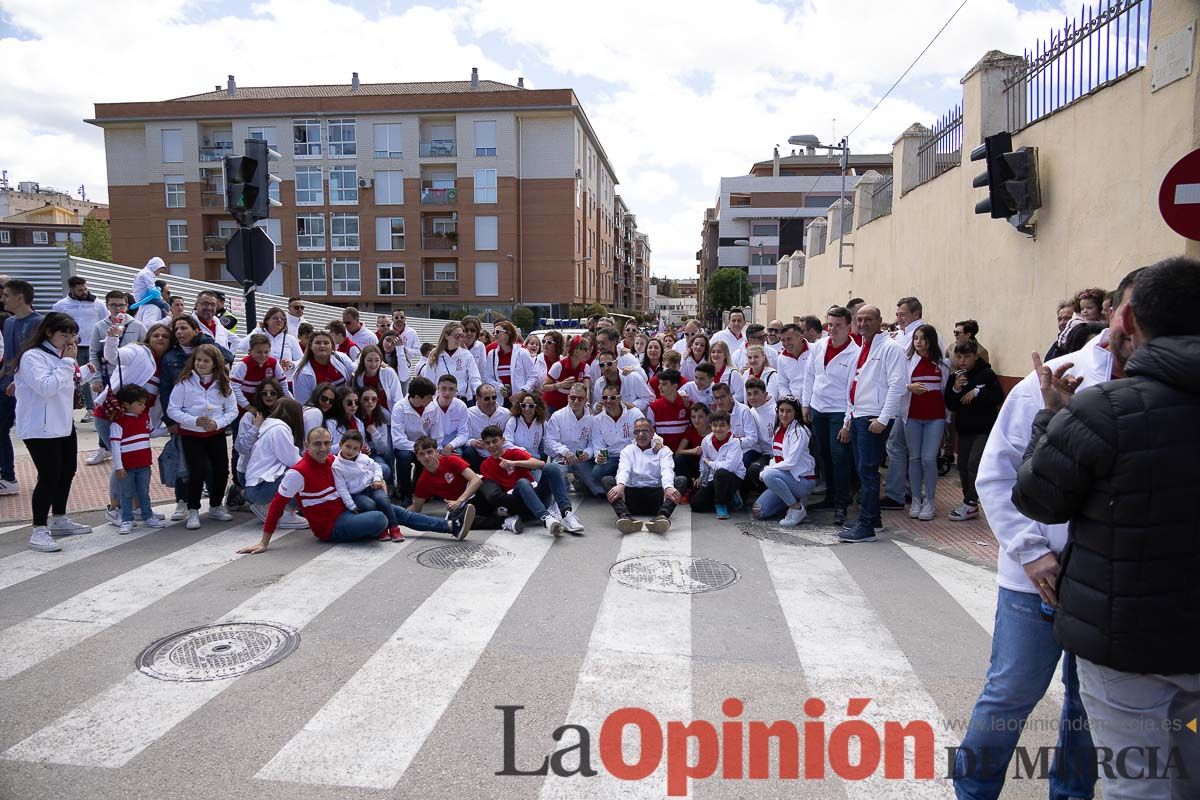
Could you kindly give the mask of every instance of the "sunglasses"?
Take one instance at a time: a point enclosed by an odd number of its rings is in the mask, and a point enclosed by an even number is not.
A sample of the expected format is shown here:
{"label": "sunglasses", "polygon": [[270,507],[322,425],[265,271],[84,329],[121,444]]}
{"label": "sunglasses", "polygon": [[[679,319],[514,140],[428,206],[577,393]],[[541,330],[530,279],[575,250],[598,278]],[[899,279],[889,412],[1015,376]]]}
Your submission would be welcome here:
{"label": "sunglasses", "polygon": [[266,397],[277,397],[279,393],[273,390],[264,390],[260,392],[261,396]]}
{"label": "sunglasses", "polygon": [[619,396],[604,396],[601,401],[607,402],[612,401],[616,401],[620,399]]}
{"label": "sunglasses", "polygon": [[297,311],[304,311],[307,306],[300,304],[293,304],[290,308]]}
{"label": "sunglasses", "polygon": [[496,401],[496,395],[477,395],[478,402]]}
{"label": "sunglasses", "polygon": [[333,396],[323,396],[318,398],[318,402],[325,404],[332,404],[335,399]]}
{"label": "sunglasses", "polygon": [[577,395],[573,395],[569,397],[569,402],[584,402],[587,398]]}
{"label": "sunglasses", "polygon": [[778,334],[782,332],[780,328],[768,328],[768,333],[774,334]]}
{"label": "sunglasses", "polygon": [[347,399],[343,401],[343,405],[351,406],[355,406],[359,405],[359,401],[354,399]]}
{"label": "sunglasses", "polygon": [[520,403],[518,407],[525,409],[536,409],[536,404],[532,403]]}

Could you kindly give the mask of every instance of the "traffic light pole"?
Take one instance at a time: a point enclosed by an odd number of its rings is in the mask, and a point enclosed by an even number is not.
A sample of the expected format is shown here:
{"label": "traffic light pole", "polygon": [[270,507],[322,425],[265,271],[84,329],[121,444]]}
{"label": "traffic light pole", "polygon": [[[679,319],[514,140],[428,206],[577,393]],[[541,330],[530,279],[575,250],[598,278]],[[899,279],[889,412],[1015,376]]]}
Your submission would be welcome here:
{"label": "traffic light pole", "polygon": [[[247,273],[242,282],[246,313],[246,328],[248,332],[254,330],[257,323],[257,317],[255,303],[255,285]],[[253,261],[251,236],[253,229],[242,227],[242,244],[243,264],[249,265]]]}

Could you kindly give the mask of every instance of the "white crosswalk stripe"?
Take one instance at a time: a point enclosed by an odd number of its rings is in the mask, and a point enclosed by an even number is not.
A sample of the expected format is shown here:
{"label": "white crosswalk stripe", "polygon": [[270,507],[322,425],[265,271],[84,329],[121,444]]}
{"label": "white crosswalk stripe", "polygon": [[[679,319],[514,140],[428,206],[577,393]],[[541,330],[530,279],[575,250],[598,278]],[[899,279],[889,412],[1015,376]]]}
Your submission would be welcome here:
{"label": "white crosswalk stripe", "polygon": [[[236,681],[226,680],[203,682],[159,681],[134,670],[125,679],[4,753],[5,758],[31,761],[114,768],[122,766]],[[376,569],[405,549],[408,542],[400,545],[380,544],[330,549],[293,571],[278,583],[255,594],[216,622],[268,620],[300,629]]]}
{"label": "white crosswalk stripe", "polygon": [[552,537],[532,531],[525,535],[495,534],[488,541],[515,553],[503,569],[468,569],[455,572],[406,620],[393,636],[354,674],[323,708],[255,776],[267,780],[388,789],[398,782],[460,688],[514,601],[554,542]]}

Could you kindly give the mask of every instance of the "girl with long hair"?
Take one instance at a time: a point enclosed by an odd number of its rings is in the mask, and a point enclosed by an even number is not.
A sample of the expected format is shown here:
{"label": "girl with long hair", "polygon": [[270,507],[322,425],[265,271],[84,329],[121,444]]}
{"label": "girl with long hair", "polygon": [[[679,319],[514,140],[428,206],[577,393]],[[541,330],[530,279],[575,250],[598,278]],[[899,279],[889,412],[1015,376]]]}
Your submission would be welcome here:
{"label": "girl with long hair", "polygon": [[736,398],[741,402],[745,402],[744,391],[744,382],[752,377],[762,380],[766,387],[767,394],[777,401],[780,395],[779,389],[780,385],[777,371],[769,365],[764,347],[760,345],[752,345],[746,348],[747,360],[747,366],[741,373],[743,384],[743,395]]}
{"label": "girl with long hair", "polygon": [[309,339],[307,349],[297,367],[294,383],[294,397],[301,403],[306,402],[317,384],[330,383],[335,388],[351,381],[355,371],[354,362],[345,354],[336,350],[336,343],[332,334],[327,331],[315,331]]}
{"label": "girl with long hair", "polygon": [[392,456],[393,450],[390,423],[390,411],[381,403],[379,392],[376,388],[368,386],[362,389],[359,396],[358,417],[363,426],[365,443],[369,445],[370,457],[383,468],[384,480],[390,482],[393,471],[392,466]]}
{"label": "girl with long hair", "polygon": [[[33,529],[29,544],[32,549],[44,552],[55,552],[61,549],[52,536],[89,533],[91,528],[74,522],[66,516],[68,496],[77,466],[77,439],[73,415],[79,326],[69,314],[52,312],[45,315],[21,348],[17,356],[13,385],[16,402],[15,426],[17,435],[25,444],[37,472],[37,479],[32,495]],[[143,509],[143,514],[150,515],[150,509]]]}
{"label": "girl with long hair", "polygon": [[715,369],[713,384],[725,383],[730,387],[730,391],[734,398],[744,403],[744,381],[742,376],[733,365],[728,345],[723,340],[711,343],[709,354],[709,359]]}
{"label": "girl with long hair", "polygon": [[777,402],[771,461],[763,470],[760,477],[766,488],[752,510],[753,517],[769,519],[787,510],[779,524],[784,527],[798,526],[807,516],[804,501],[816,487],[815,460],[809,449],[810,431],[802,420],[798,401],[790,397],[784,397]]}
{"label": "girl with long hair", "polygon": [[[482,382],[477,360],[472,352],[463,345],[464,337],[464,323],[452,321],[445,325],[434,347],[420,368],[418,374],[426,378],[436,386],[442,375],[449,374],[453,375],[457,382],[457,396],[470,406],[473,402],[474,394]],[[483,349],[480,344],[481,359]]]}
{"label": "girl with long hair", "polygon": [[384,353],[378,345],[369,345],[363,348],[351,385],[357,389],[374,388],[377,392],[379,402],[388,408],[405,395],[400,377],[393,368],[385,363]]}
{"label": "girl with long hair", "polygon": [[710,344],[708,338],[702,334],[695,334],[688,342],[688,346],[680,365],[680,372],[683,378],[694,380],[696,366],[709,360],[710,354]]}
{"label": "girl with long hair", "polygon": [[303,433],[304,439],[313,428],[323,427],[336,401],[336,390],[331,383],[322,383],[315,387],[308,400],[302,408]]}
{"label": "girl with long hair", "polygon": [[233,516],[222,504],[229,478],[229,453],[225,443],[226,429],[237,418],[237,403],[224,360],[216,346],[207,344],[197,347],[187,361],[171,394],[168,413],[178,425],[189,476],[187,483],[187,529],[194,530],[200,527],[199,508],[206,477],[211,476],[208,518],[215,521],[229,521]]}
{"label": "girl with long hair", "polygon": [[529,392],[522,391],[515,396],[509,418],[505,425],[504,433],[507,446],[522,448],[536,458],[541,458],[546,412],[546,407],[542,399]]}
{"label": "girl with long hair", "polygon": [[506,404],[515,393],[530,392],[535,385],[536,376],[532,357],[517,344],[518,336],[516,327],[506,319],[495,323],[497,347],[486,353],[484,382],[494,386]]}
{"label": "girl with long hair", "polygon": [[[291,397],[278,400],[272,413],[260,426],[257,439],[246,462],[246,479],[245,496],[256,516],[262,521],[266,520],[268,506],[278,492],[283,475],[300,460],[305,436],[303,407]],[[308,527],[307,523],[292,510],[287,510],[278,524],[282,527],[295,529]],[[331,395],[333,390],[326,387]]]}
{"label": "girl with long hair", "polygon": [[280,400],[288,396],[279,380],[272,378],[267,378],[260,383],[250,403],[250,411],[242,415],[239,424],[234,448],[243,460],[239,462],[239,467],[234,469],[240,486],[245,486],[245,459],[249,459],[263,422],[270,417]]}
{"label": "girl with long hair", "polygon": [[646,375],[647,380],[657,375],[663,368],[663,357],[664,349],[661,341],[656,338],[647,341],[644,351],[641,355],[641,366]]}
{"label": "girl with long hair", "polygon": [[[393,331],[388,331],[380,339],[379,347],[383,356],[383,363],[395,372],[400,382],[401,392],[399,396],[404,396],[407,391],[407,386],[411,376],[409,360],[405,349],[402,344],[400,335]],[[389,402],[394,402],[394,398],[389,398]]]}
{"label": "girl with long hair", "polygon": [[535,372],[535,390],[541,393],[548,369],[561,359],[565,347],[563,335],[557,331],[550,331],[542,336],[539,354],[533,357]]}
{"label": "girl with long hair", "polygon": [[936,328],[926,324],[916,329],[908,353],[908,385],[901,401],[900,415],[907,446],[909,480],[913,490],[909,516],[927,522],[935,518],[935,495],[938,476],[937,469],[937,457],[941,447],[946,421],[945,391],[949,378],[949,368],[942,356]]}
{"label": "girl with long hair", "polygon": [[542,399],[551,414],[567,405],[567,392],[574,383],[584,383],[588,388],[590,397],[591,389],[591,381],[587,374],[591,360],[593,347],[592,343],[583,337],[577,335],[572,341],[569,353],[549,368],[542,387]]}
{"label": "girl with long hair", "polygon": [[363,436],[364,442],[363,452],[369,456],[369,445],[366,441],[365,427],[357,415],[359,407],[359,394],[355,388],[348,386],[338,387],[335,393],[335,400],[326,417],[325,426],[330,432],[332,436],[332,447],[338,448],[342,435],[351,430],[356,430]]}

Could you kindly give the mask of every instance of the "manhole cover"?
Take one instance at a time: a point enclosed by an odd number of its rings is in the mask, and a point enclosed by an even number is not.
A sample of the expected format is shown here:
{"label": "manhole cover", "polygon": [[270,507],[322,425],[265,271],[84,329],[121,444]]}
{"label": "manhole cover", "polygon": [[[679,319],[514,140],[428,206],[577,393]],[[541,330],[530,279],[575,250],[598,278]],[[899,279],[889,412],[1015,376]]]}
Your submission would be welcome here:
{"label": "manhole cover", "polygon": [[666,593],[697,594],[725,588],[736,582],[739,578],[737,571],[729,565],[713,559],[677,556],[672,554],[654,554],[632,557],[615,563],[610,569],[610,575],[620,582],[631,587]]}
{"label": "manhole cover", "polygon": [[512,559],[514,554],[506,549],[491,545],[465,542],[427,548],[416,555],[417,562],[423,566],[435,569],[446,570],[475,569],[490,567],[505,563]]}
{"label": "manhole cover", "polygon": [[745,535],[758,539],[791,546],[828,546],[840,543],[838,536],[844,528],[832,524],[832,514],[811,516],[799,526],[792,528],[784,528],[779,526],[776,521],[753,521],[738,524],[739,530]]}
{"label": "manhole cover", "polygon": [[239,622],[203,626],[175,633],[152,644],[139,655],[136,663],[139,671],[153,678],[168,681],[209,681],[235,677],[270,666],[291,654],[299,645],[299,632],[291,628],[270,622]]}

